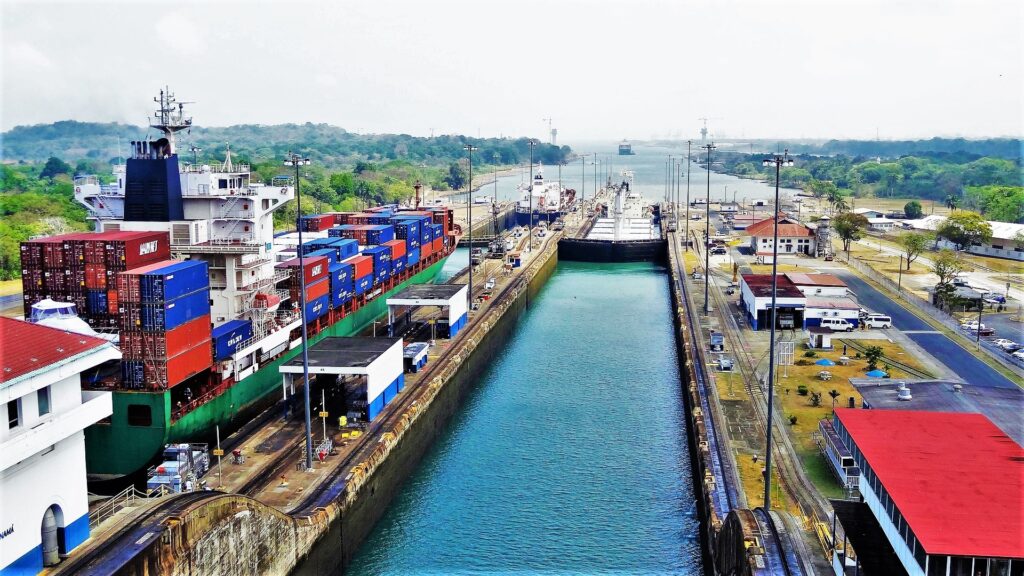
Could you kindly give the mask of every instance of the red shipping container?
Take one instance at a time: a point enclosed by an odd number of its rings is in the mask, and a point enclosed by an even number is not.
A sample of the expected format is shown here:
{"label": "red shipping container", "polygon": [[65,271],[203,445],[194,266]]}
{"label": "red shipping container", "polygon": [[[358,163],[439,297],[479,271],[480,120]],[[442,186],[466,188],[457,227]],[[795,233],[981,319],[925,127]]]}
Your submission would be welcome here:
{"label": "red shipping container", "polygon": [[101,264],[94,264],[90,263],[85,265],[85,271],[84,284],[86,288],[100,290],[107,288],[107,271],[105,265]]}
{"label": "red shipping container", "polygon": [[343,263],[350,264],[353,266],[354,271],[353,278],[362,278],[373,273],[373,259],[371,256],[357,255],[344,260]]}
{"label": "red shipping container", "polygon": [[[303,278],[303,284],[308,285],[315,281],[326,277],[328,273],[328,259],[323,256],[318,256],[314,257],[303,257],[303,263],[305,267]],[[277,265],[279,267],[290,269],[294,281],[297,274],[297,270],[299,266],[299,258],[294,258]]]}
{"label": "red shipping container", "polygon": [[106,261],[106,240],[102,234],[96,234],[93,238],[82,240],[83,246],[84,260],[86,263],[99,264],[104,264]]}
{"label": "red shipping container", "polygon": [[78,267],[73,267],[68,270],[69,278],[69,289],[83,290],[87,288],[86,283],[86,272],[84,268]]}
{"label": "red shipping container", "polygon": [[312,215],[302,218],[305,225],[304,231],[316,232],[325,231],[334,225],[334,221],[335,219],[333,214],[323,214],[321,215]]}
{"label": "red shipping container", "polygon": [[108,309],[108,313],[112,315],[116,315],[119,309],[119,305],[118,290],[107,290]]}
{"label": "red shipping container", "polygon": [[208,339],[202,342],[196,342],[194,347],[168,360],[161,360],[145,363],[145,376],[146,386],[150,388],[163,389],[172,387],[192,376],[211,367],[212,363],[212,344]]}
{"label": "red shipping container", "polygon": [[[327,277],[306,286],[306,294],[305,296],[306,302],[310,302],[317,298],[329,293],[329,285]],[[293,286],[290,292],[291,299],[295,302],[299,302],[299,293],[297,287]]]}
{"label": "red shipping container", "polygon": [[169,331],[159,332],[143,333],[143,339],[142,358],[161,360],[176,356],[190,349],[198,342],[211,340],[211,328],[210,315],[204,315]]}
{"label": "red shipping container", "polygon": [[170,258],[170,251],[169,234],[165,232],[119,232],[118,235],[108,240],[105,245],[106,252],[105,261],[109,267],[122,266],[126,268],[132,268],[161,260],[166,260]]}
{"label": "red shipping container", "polygon": [[139,304],[127,303],[120,300],[117,318],[119,327],[123,330],[141,330],[141,307]]}
{"label": "red shipping container", "polygon": [[437,238],[432,241],[432,252],[436,254],[438,253],[442,253],[444,248],[443,245],[443,238]]}
{"label": "red shipping container", "polygon": [[22,282],[23,290],[40,290],[44,288],[44,271],[40,268],[22,269]]}
{"label": "red shipping container", "polygon": [[350,220],[351,216],[356,213],[350,212],[336,212],[331,214],[334,216],[334,221],[335,225],[343,225],[351,223]]}
{"label": "red shipping container", "polygon": [[122,357],[126,359],[141,359],[143,356],[143,332],[136,330],[121,330],[119,334],[119,339]]}
{"label": "red shipping container", "polygon": [[406,255],[406,240],[394,240],[383,243],[385,244],[382,245],[391,248],[391,254],[392,260],[399,258]]}
{"label": "red shipping container", "polygon": [[420,260],[423,261],[433,253],[433,246],[432,242],[430,243],[425,243],[420,246]]}

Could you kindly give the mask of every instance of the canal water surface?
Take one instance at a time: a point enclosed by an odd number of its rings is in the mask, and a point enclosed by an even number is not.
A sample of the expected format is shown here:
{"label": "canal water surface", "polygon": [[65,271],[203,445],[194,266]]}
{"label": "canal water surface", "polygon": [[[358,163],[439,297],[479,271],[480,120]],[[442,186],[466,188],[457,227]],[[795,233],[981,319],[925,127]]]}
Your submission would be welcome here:
{"label": "canal water surface", "polygon": [[695,498],[692,484],[665,268],[647,263],[608,265],[562,262],[465,404],[401,490],[350,566],[349,574],[540,574],[698,574],[702,572]]}

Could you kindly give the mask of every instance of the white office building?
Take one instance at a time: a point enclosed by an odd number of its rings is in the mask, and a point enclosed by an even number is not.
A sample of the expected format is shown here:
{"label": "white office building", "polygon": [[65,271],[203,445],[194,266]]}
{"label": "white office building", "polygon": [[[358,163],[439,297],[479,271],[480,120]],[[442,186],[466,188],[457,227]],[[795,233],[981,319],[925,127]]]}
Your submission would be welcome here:
{"label": "white office building", "polygon": [[112,414],[110,393],[82,390],[82,373],[121,356],[111,343],[101,339],[7,318],[0,317],[0,402],[4,417],[0,429],[0,576],[35,574],[54,564],[89,537],[89,528],[84,429]]}

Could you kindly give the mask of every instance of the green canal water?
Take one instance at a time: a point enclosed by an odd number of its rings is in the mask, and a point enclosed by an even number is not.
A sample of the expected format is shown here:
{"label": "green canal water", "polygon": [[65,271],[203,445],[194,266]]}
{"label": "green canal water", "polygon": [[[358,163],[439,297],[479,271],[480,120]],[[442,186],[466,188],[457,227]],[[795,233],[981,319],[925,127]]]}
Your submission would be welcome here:
{"label": "green canal water", "polygon": [[692,484],[665,268],[645,263],[608,265],[562,262],[517,328],[515,334],[416,471],[409,478],[350,566],[348,574],[702,574],[695,498]]}

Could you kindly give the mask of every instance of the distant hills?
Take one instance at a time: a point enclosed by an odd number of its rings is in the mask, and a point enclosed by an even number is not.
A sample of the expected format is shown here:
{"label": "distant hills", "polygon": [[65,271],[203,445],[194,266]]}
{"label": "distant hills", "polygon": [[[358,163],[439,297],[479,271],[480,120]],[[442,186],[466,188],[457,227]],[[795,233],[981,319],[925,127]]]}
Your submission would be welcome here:
{"label": "distant hills", "polygon": [[[229,143],[236,160],[266,161],[282,157],[290,150],[308,155],[320,164],[330,167],[351,166],[360,161],[404,160],[431,165],[443,164],[466,157],[464,144],[471,143],[479,149],[473,159],[482,164],[512,165],[530,157],[527,138],[469,138],[464,136],[448,135],[426,138],[400,134],[356,134],[332,125],[307,123],[274,125],[240,125],[225,127],[192,127],[190,131],[179,135],[178,153],[184,159],[191,157],[190,146],[199,147],[198,161],[221,160]],[[43,161],[52,156],[68,161],[83,159],[107,161],[127,154],[129,141],[156,134],[152,129],[125,124],[69,121],[29,126],[19,126],[0,134],[0,153],[5,162],[19,161],[34,162]],[[535,159],[550,164],[566,159],[571,153],[570,147],[541,144],[534,150]]]}

